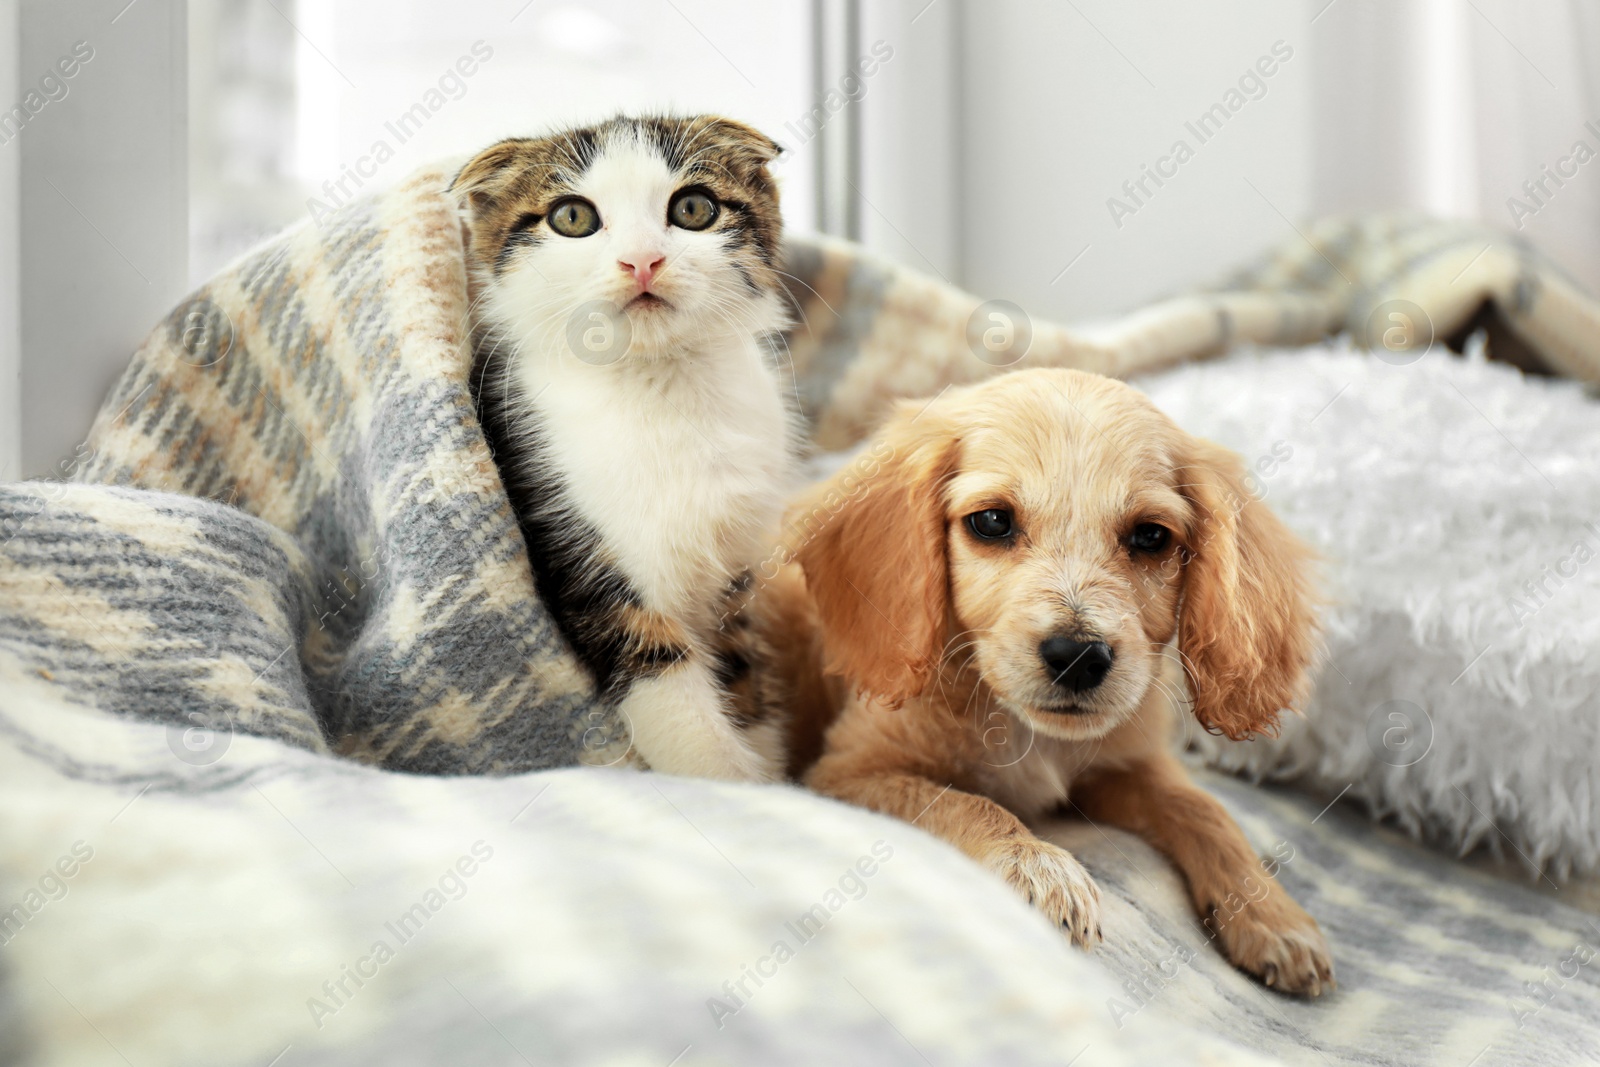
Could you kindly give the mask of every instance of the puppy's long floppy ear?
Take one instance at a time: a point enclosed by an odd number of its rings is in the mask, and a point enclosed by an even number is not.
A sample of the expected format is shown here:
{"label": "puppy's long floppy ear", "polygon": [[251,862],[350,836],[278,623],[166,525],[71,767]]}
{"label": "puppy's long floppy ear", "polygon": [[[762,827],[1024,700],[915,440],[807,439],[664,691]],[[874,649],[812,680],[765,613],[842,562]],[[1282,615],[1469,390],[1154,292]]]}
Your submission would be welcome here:
{"label": "puppy's long floppy ear", "polygon": [[1178,474],[1182,492],[1190,501],[1195,515],[1184,549],[1185,580],[1178,638],[1198,720],[1209,730],[1240,741],[1256,733],[1276,733],[1279,711],[1303,698],[1316,643],[1310,551],[1245,485],[1243,464],[1237,455],[1210,442],[1191,437],[1188,457]]}
{"label": "puppy's long floppy ear", "polygon": [[808,494],[789,515],[789,544],[803,570],[822,623],[829,669],[894,706],[923,692],[934,678],[945,643],[949,592],[943,488],[954,467],[959,442],[934,412],[903,408],[852,464]]}

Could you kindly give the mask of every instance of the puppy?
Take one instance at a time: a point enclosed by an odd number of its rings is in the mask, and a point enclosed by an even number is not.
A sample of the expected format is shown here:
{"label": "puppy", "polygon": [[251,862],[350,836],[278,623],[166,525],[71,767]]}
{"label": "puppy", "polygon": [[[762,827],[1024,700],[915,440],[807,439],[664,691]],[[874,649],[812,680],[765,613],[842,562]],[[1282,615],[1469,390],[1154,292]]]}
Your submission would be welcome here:
{"label": "puppy", "polygon": [[[1309,552],[1245,486],[1239,457],[1181,430],[1135,389],[1111,379],[1070,370],[1029,370],[900,407],[869,450],[874,474],[851,468],[814,490],[793,512],[790,537],[812,605],[785,609],[795,627],[814,617],[827,669],[850,683],[806,782],[819,792],[907,820],[948,840],[1005,880],[1083,944],[1099,941],[1098,888],[1071,853],[1034,837],[1025,824],[1066,805],[1093,821],[1133,831],[1168,856],[1185,877],[1191,899],[1231,962],[1281,991],[1315,996],[1334,983],[1330,953],[1318,926],[1271,877],[1223,806],[1192,782],[1173,751],[1177,716],[1188,710],[1208,729],[1238,739],[1275,728],[1280,710],[1302,699],[1316,645]],[[815,686],[797,722],[816,725],[836,711],[827,688]]]}

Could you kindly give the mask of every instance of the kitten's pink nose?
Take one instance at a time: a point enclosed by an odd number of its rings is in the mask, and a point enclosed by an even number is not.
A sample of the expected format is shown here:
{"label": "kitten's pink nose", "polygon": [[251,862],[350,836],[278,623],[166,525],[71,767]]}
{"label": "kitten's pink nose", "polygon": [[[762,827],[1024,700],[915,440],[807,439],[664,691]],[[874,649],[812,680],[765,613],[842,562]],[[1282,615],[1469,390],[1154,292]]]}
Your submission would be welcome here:
{"label": "kitten's pink nose", "polygon": [[665,261],[665,255],[654,251],[619,256],[619,266],[622,270],[632,273],[641,290],[648,288],[653,278],[660,270]]}

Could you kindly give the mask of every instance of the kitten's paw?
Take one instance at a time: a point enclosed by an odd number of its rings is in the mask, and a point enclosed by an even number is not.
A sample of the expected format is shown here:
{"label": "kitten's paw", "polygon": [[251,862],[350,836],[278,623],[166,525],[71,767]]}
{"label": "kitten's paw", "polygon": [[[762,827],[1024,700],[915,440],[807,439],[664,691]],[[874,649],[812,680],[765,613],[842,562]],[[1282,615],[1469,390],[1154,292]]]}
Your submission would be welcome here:
{"label": "kitten's paw", "polygon": [[704,668],[675,670],[637,682],[618,710],[634,746],[653,769],[667,774],[751,782],[775,782],[781,779],[781,762],[763,755],[745,731],[736,726],[723,709],[722,697]]}
{"label": "kitten's paw", "polygon": [[998,843],[984,860],[985,866],[1002,877],[1027,900],[1068,933],[1074,943],[1086,947],[1099,943],[1102,939],[1099,915],[1100,892],[1092,877],[1072,854],[1054,845],[1032,838],[1024,838]]}
{"label": "kitten's paw", "polygon": [[698,744],[673,746],[670,751],[651,761],[654,770],[670,774],[738,782],[773,783],[781,779],[780,768],[735,735],[705,737]]}
{"label": "kitten's paw", "polygon": [[1216,941],[1233,964],[1279,992],[1314,997],[1336,988],[1332,955],[1319,925],[1281,890],[1257,902],[1246,902],[1243,908],[1230,915],[1226,907],[1215,908],[1207,921]]}
{"label": "kitten's paw", "polygon": [[702,776],[733,781],[770,784],[781,780],[780,770],[756,751],[742,744],[731,745],[728,751],[718,762],[719,766],[707,769]]}

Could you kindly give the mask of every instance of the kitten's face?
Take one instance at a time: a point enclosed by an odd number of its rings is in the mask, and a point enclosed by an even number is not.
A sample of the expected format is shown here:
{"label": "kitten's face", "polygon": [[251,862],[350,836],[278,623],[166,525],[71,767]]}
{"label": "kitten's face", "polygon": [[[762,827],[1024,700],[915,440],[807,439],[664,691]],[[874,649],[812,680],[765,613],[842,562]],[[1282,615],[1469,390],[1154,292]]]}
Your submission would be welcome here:
{"label": "kitten's face", "polygon": [[[776,266],[781,228],[777,192],[766,165],[779,151],[774,143],[752,129],[724,119],[698,117],[685,119],[619,119],[545,138],[507,140],[490,147],[463,167],[452,187],[463,199],[470,237],[469,255],[489,319],[518,341],[549,354],[574,355],[595,363],[663,355],[729,340],[747,340],[784,326]],[[630,340],[625,352],[617,344],[618,337]]]}

